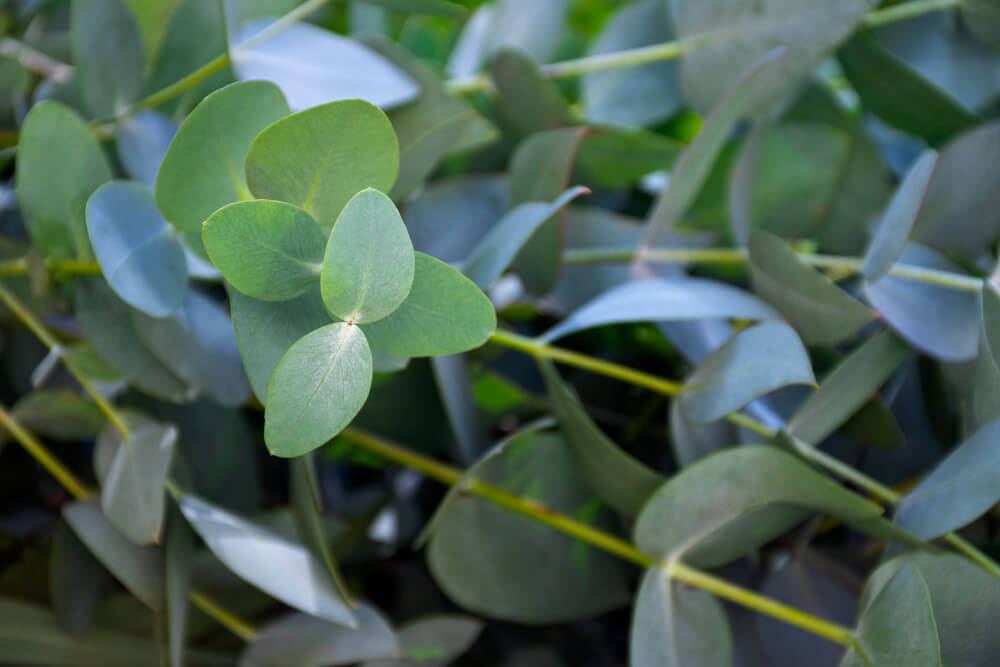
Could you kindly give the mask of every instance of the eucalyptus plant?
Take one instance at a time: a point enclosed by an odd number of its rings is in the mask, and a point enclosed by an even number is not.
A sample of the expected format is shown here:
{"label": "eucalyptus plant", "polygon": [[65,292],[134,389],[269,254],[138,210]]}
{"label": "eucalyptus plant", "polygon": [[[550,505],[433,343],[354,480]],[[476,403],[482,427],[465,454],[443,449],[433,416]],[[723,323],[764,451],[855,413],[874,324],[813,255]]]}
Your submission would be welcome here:
{"label": "eucalyptus plant", "polygon": [[407,0],[15,0],[0,10],[1,215],[0,301],[7,307],[2,349],[0,531],[0,663],[52,665],[605,665],[713,667],[732,665],[994,665],[1000,663],[1000,539],[1000,295],[996,246],[1000,235],[1000,4],[992,0],[763,0]]}

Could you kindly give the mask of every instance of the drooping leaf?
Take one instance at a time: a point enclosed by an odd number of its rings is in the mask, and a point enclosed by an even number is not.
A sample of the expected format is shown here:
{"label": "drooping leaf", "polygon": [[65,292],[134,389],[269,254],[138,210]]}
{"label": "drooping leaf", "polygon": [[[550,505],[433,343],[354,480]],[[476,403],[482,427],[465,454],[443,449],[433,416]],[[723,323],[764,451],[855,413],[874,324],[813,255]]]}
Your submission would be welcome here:
{"label": "drooping leaf", "polygon": [[37,434],[57,440],[69,441],[80,440],[90,440],[96,437],[106,419],[105,415],[95,403],[82,395],[71,391],[54,389],[43,389],[23,396],[13,406],[11,412],[21,425]]}
{"label": "drooping leaf", "polygon": [[[658,122],[670,117],[681,103],[675,63],[664,61],[631,68],[585,74],[581,80],[581,92],[585,116],[590,122],[629,126],[638,126]],[[668,4],[657,0],[640,0],[624,6],[612,15],[587,50],[587,56],[606,54],[670,41],[674,35],[669,23]]]}
{"label": "drooping leaf", "polygon": [[[207,3],[200,0],[178,0],[177,5],[160,27],[163,31],[158,52],[152,59],[149,86],[149,90],[159,90],[176,82],[225,52],[225,23],[221,3]],[[220,72],[195,87],[195,96],[202,97],[233,79],[227,72]],[[129,0],[130,3],[149,4],[147,0]],[[140,18],[140,29],[145,22]]]}
{"label": "drooping leaf", "polygon": [[191,586],[195,535],[178,510],[174,506],[168,516],[165,541],[165,575],[168,645],[171,667],[183,667],[188,619],[188,597]]}
{"label": "drooping leaf", "polygon": [[981,425],[1000,416],[1000,293],[991,281],[986,281],[980,293],[980,329],[977,355],[975,365],[974,388],[972,394],[972,411],[976,422]]}
{"label": "drooping leaf", "polygon": [[731,446],[739,441],[732,424],[724,419],[704,424],[695,424],[685,417],[679,400],[675,400],[670,403],[669,414],[669,435],[675,457],[681,467],[685,467],[721,449]]}
{"label": "drooping leaf", "polygon": [[363,324],[374,322],[391,314],[406,300],[414,281],[414,253],[408,233],[401,217],[392,201],[384,194],[369,187],[356,194],[344,207],[329,237],[324,258],[320,283],[323,300],[328,310],[336,316],[348,321]]}
{"label": "drooping leaf", "polygon": [[[510,202],[513,206],[532,201],[553,201],[568,187],[574,159],[582,138],[587,132],[586,128],[572,127],[537,133],[520,143],[512,156],[509,168],[510,180]],[[549,290],[557,279],[561,263],[561,253],[563,245],[563,217],[557,214],[536,231],[530,242],[526,244],[519,254],[515,266],[527,288],[534,293],[543,293]]]}
{"label": "drooping leaf", "polygon": [[[263,79],[275,82],[281,89],[293,110],[302,110],[332,101],[359,98],[378,106],[388,108],[411,101],[421,92],[418,84],[410,77],[361,43],[307,23],[295,23],[276,33],[269,30],[275,19],[261,18],[244,22],[233,37],[231,47],[233,70],[241,81]],[[328,63],[350,63],[350,67],[330,67]]]}
{"label": "drooping leaf", "polygon": [[635,667],[727,667],[732,664],[732,639],[725,613],[720,603],[708,593],[673,582],[659,566],[646,569],[635,603],[630,634],[630,666]]}
{"label": "drooping leaf", "polygon": [[912,665],[916,667],[941,667],[940,645],[929,590],[919,570],[911,564],[903,565],[868,602],[859,617],[857,632],[863,657],[852,647],[841,663],[841,667],[862,667],[873,662],[877,665]]}
{"label": "drooping leaf", "polygon": [[159,167],[177,130],[177,125],[165,115],[154,111],[144,110],[123,119],[117,124],[116,143],[118,155],[127,173],[133,178],[143,183],[151,189],[154,188]]}
{"label": "drooping leaf", "polygon": [[319,619],[353,628],[358,628],[359,619],[337,591],[323,567],[306,548],[258,525],[238,517],[193,495],[183,494],[177,498],[178,505],[188,522],[201,537],[209,548],[227,567],[244,580],[285,603]]}
{"label": "drooping leaf", "polygon": [[164,602],[164,580],[162,555],[156,548],[136,545],[116,530],[102,512],[96,500],[82,500],[65,505],[62,510],[63,516],[76,534],[98,560],[134,595],[154,611],[161,610]]}
{"label": "drooping leaf", "polygon": [[576,158],[575,171],[584,182],[611,187],[632,184],[647,174],[672,167],[686,146],[674,139],[644,129],[627,129],[607,126],[589,127],[579,146]]}
{"label": "drooping leaf", "polygon": [[344,323],[333,323],[319,328],[296,341],[285,353],[274,370],[267,387],[265,419],[265,440],[271,454],[285,457],[298,456],[314,449],[333,437],[353,419],[364,404],[371,386],[372,374],[371,353],[365,335],[358,326]]}
{"label": "drooping leaf", "polygon": [[133,13],[136,24],[141,34],[147,62],[149,62],[157,52],[171,15],[180,3],[180,0],[125,0],[126,4]]}
{"label": "drooping leaf", "polygon": [[978,118],[954,98],[880,44],[872,36],[861,33],[851,38],[837,52],[837,58],[846,76],[866,107],[890,125],[910,134],[924,138],[934,146],[977,124]]}
{"label": "drooping leaf", "polygon": [[159,542],[164,515],[165,483],[178,435],[176,427],[153,422],[136,424],[130,428],[128,439],[124,439],[114,424],[108,422],[98,439],[112,440],[113,458],[102,484],[101,507],[107,517],[122,534],[136,544],[149,544]]}
{"label": "drooping leaf", "polygon": [[234,406],[242,404],[249,397],[250,387],[242,365],[231,322],[224,309],[216,302],[196,290],[189,290],[180,308],[165,319],[156,319],[135,311],[132,316],[136,330],[145,343],[161,361],[192,385],[221,405]]}
{"label": "drooping leaf", "polygon": [[994,632],[991,620],[1000,610],[1000,580],[969,560],[956,554],[932,554],[925,552],[916,552],[886,561],[870,576],[859,607],[864,610],[873,606],[873,602],[897,573],[909,565],[914,566],[922,575],[930,594],[931,605],[940,643],[941,662],[945,665],[974,665],[978,667],[989,667],[1000,650],[1000,638]]}
{"label": "drooping leaf", "polygon": [[323,619],[299,613],[289,613],[263,627],[257,634],[242,655],[239,663],[241,667],[283,667],[290,664],[301,665],[350,665],[359,661],[396,656],[400,650],[397,638],[388,622],[375,608],[368,604],[362,604],[355,613],[357,620],[356,629],[331,624]]}
{"label": "drooping leaf", "polygon": [[866,280],[874,281],[886,274],[902,253],[918,215],[932,177],[938,162],[938,152],[930,150],[922,154],[910,169],[900,184],[874,234],[865,256],[862,272]]}
{"label": "drooping leaf", "polygon": [[267,126],[288,114],[288,106],[281,92],[274,84],[263,81],[251,81],[232,84],[216,91],[204,99],[184,121],[170,144],[157,175],[155,191],[156,203],[168,221],[184,231],[200,232],[202,224],[209,216],[224,205],[251,198],[243,168],[252,140]]}
{"label": "drooping leaf", "polygon": [[277,201],[254,200],[230,204],[213,213],[204,223],[202,237],[212,261],[230,284],[249,297],[264,301],[283,301],[296,298],[318,283],[322,261],[325,238],[322,230],[311,215],[296,206]]}
{"label": "drooping leaf", "polygon": [[141,183],[125,181],[112,181],[99,187],[86,202],[86,218],[88,234],[103,274],[114,291],[130,305],[153,317],[164,317],[180,306],[187,288],[188,270],[183,248],[171,226],[165,221],[157,208],[151,191]]}
{"label": "drooping leaf", "polygon": [[[432,575],[446,594],[460,606],[487,616],[531,624],[543,624],[590,616],[620,606],[626,599],[621,561],[546,526],[496,506],[472,494],[459,492],[464,483],[460,480],[444,500],[432,522],[434,529],[428,549],[428,562]],[[466,471],[464,480],[478,479],[496,485],[514,494],[525,495],[554,510],[569,513],[588,523],[604,525],[608,517],[573,470],[573,460],[559,437],[529,432],[513,437]],[[549,594],[537,595],[541,589]]]}
{"label": "drooping leaf", "polygon": [[343,597],[348,604],[356,608],[331,548],[329,536],[324,525],[319,493],[320,488],[316,473],[314,460],[311,454],[306,454],[290,462],[290,497],[298,534],[301,540],[322,563]]}
{"label": "drooping leaf", "polygon": [[899,367],[909,354],[909,348],[892,332],[883,331],[874,335],[842,361],[830,374],[825,377],[817,390],[801,404],[788,422],[787,429],[790,434],[810,444],[818,444],[843,424],[851,415],[855,414],[870,397]]}
{"label": "drooping leaf", "polygon": [[142,391],[165,400],[180,401],[190,394],[187,382],[178,375],[155,355],[140,337],[132,317],[132,310],[110,290],[104,280],[99,278],[76,280],[75,312],[82,331],[96,354],[105,361],[129,383]]}
{"label": "drooping leaf", "polygon": [[537,62],[546,62],[556,45],[563,28],[569,3],[568,0],[551,0],[541,5],[529,0],[497,0],[494,4],[494,8],[486,41],[485,56],[489,57],[506,48],[514,49],[524,52]]}
{"label": "drooping leaf", "polygon": [[700,48],[686,53],[682,61],[681,76],[685,97],[696,111],[704,112],[715,105],[746,65],[778,46],[788,47],[789,54],[768,76],[766,85],[760,85],[754,95],[756,106],[762,107],[803,78],[843,40],[848,36],[871,6],[868,0],[847,0],[833,4],[820,0],[766,0],[753,6],[724,0],[677,0],[671,3],[673,24],[678,38],[705,40]]}
{"label": "drooping leaf", "polygon": [[494,225],[469,254],[463,264],[463,271],[480,289],[485,289],[505,271],[523,246],[531,241],[534,234],[574,199],[590,192],[586,187],[578,186],[566,191],[551,203],[539,202],[529,202],[520,204],[509,212]]}
{"label": "drooping leaf", "polygon": [[462,462],[468,464],[474,462],[488,449],[489,443],[487,430],[484,426],[481,412],[473,393],[473,384],[467,356],[462,354],[431,357],[430,362],[441,403],[456,441],[456,449]]}
{"label": "drooping leaf", "polygon": [[83,98],[90,113],[97,117],[112,117],[140,98],[145,86],[145,68],[143,47],[138,26],[130,9],[123,0],[73,0],[71,6],[70,32],[75,73]]}
{"label": "drooping leaf", "polygon": [[[977,296],[974,292],[959,290],[926,282],[898,277],[889,274],[873,283],[864,283],[864,292],[867,299],[891,327],[912,345],[936,358],[949,361],[964,361],[974,358],[977,349],[979,323]],[[958,267],[937,253],[919,244],[911,243],[903,251],[898,264],[945,271],[962,274]]]}
{"label": "drooping leaf", "polygon": [[[741,118],[749,114],[761,88],[761,81],[773,76],[775,69],[783,68],[789,57],[787,49],[777,48],[772,51],[761,53],[759,58],[745,61],[751,63],[729,86],[673,169],[668,186],[649,213],[644,243],[649,245],[657,242],[663,233],[670,230],[695,201],[707,178],[735,123]],[[674,11],[686,11],[676,6]],[[692,3],[682,2],[684,7]]]}
{"label": "drooping leaf", "polygon": [[397,659],[375,660],[364,662],[360,667],[444,667],[451,664],[475,642],[483,628],[484,623],[474,618],[465,616],[440,614],[425,616],[405,624],[398,629],[398,636],[401,657]]}
{"label": "drooping leaf", "polygon": [[[482,238],[507,210],[507,189],[503,178],[494,175],[484,176],[477,175],[450,179],[441,179],[429,184],[410,200],[402,212],[415,250],[432,255],[448,263],[459,262],[465,259]],[[464,224],[457,226],[452,224],[453,219],[462,219]]]}
{"label": "drooping leaf", "polygon": [[44,256],[63,258],[89,257],[89,250],[83,220],[83,208],[87,199],[94,190],[112,177],[111,169],[102,150],[82,119],[73,111],[57,102],[45,101],[34,106],[25,117],[21,128],[16,167],[16,193],[29,235]]}
{"label": "drooping leaf", "polygon": [[603,433],[591,419],[569,388],[561,379],[551,361],[539,360],[538,364],[545,382],[553,409],[557,416],[565,436],[567,446],[582,477],[607,504],[625,516],[634,517],[651,494],[665,481],[664,477],[628,454]]}
{"label": "drooping leaf", "polygon": [[102,565],[96,560],[64,521],[60,521],[53,534],[49,578],[53,610],[61,626],[71,635],[79,636],[90,627],[102,593],[110,582],[110,577]]}
{"label": "drooping leaf", "polygon": [[779,315],[769,306],[751,294],[719,282],[698,278],[677,279],[648,279],[636,281],[608,289],[579,308],[561,322],[541,336],[541,340],[549,342],[578,331],[614,323],[673,321],[737,318],[752,319],[780,319]]}
{"label": "drooping leaf", "polygon": [[299,111],[268,126],[253,140],[246,158],[246,178],[250,190],[256,197],[286,201],[306,210],[325,228],[330,228],[350,198],[368,186],[387,193],[396,178],[399,162],[399,148],[391,125],[385,114],[372,104],[359,100],[341,100]]}
{"label": "drooping leaf", "polygon": [[498,94],[497,106],[503,120],[510,125],[522,136],[573,125],[573,115],[562,93],[553,82],[543,77],[534,62],[524,52],[508,49],[497,52],[489,70]]}
{"label": "drooping leaf", "polygon": [[786,316],[807,344],[828,344],[838,342],[850,336],[876,316],[874,312],[847,294],[826,277],[804,262],[779,238],[763,230],[755,230],[750,239],[749,247],[750,269],[756,291]]}
{"label": "drooping leaf", "polygon": [[1000,15],[995,0],[966,0],[959,8],[964,20],[964,24],[974,36],[986,45],[991,47],[995,50],[1000,50]]}
{"label": "drooping leaf", "polygon": [[742,407],[753,400],[782,387],[794,384],[816,384],[808,354],[794,330],[783,322],[765,322],[739,332],[702,361],[685,382],[684,388],[678,399],[685,417],[694,422],[702,424],[714,421]]}
{"label": "drooping leaf", "polygon": [[123,664],[154,667],[160,663],[155,644],[126,633],[95,628],[81,639],[69,634],[60,627],[56,616],[44,608],[34,604],[9,598],[0,598],[0,654],[7,663],[25,665],[102,665]]}
{"label": "drooping leaf", "polygon": [[802,520],[812,511],[822,511],[847,521],[862,521],[880,516],[882,508],[858,496],[783,451],[771,446],[745,445],[714,454],[689,466],[662,485],[646,503],[634,526],[635,543],[643,552],[657,559],[684,556],[685,562],[706,567],[722,565],[758,547]]}
{"label": "drooping leaf", "polygon": [[896,522],[922,538],[933,538],[965,525],[992,507],[1000,498],[995,480],[1000,469],[1000,420],[994,420],[985,425],[957,447],[905,496],[897,511]]}
{"label": "drooping leaf", "polygon": [[463,352],[483,344],[496,329],[496,314],[488,298],[467,278],[451,266],[417,251],[413,284],[408,297],[398,309],[386,318],[363,326],[365,334],[373,347],[392,354],[411,357],[430,356]]}
{"label": "drooping leaf", "polygon": [[295,342],[310,332],[330,323],[331,317],[324,308],[318,285],[302,295],[289,301],[275,302],[260,301],[247,296],[236,290],[230,291],[230,308],[235,333],[244,367],[254,392],[261,404],[265,403],[268,382],[280,359]]}
{"label": "drooping leaf", "polygon": [[496,5],[492,2],[480,4],[466,21],[461,30],[452,49],[445,67],[446,73],[452,77],[465,77],[474,75],[480,68],[484,61],[488,35],[491,28]]}

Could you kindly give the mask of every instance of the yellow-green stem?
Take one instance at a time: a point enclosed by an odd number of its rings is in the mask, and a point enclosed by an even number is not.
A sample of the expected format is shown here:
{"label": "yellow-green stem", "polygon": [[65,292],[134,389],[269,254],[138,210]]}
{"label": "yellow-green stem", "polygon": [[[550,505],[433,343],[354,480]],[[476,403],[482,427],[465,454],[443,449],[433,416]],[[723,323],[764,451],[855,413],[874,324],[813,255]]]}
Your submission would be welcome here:
{"label": "yellow-green stem", "polygon": [[231,631],[237,636],[247,641],[253,640],[258,633],[253,625],[223,607],[202,592],[193,588],[189,592],[189,599],[193,605]]}
{"label": "yellow-green stem", "polygon": [[[7,287],[0,283],[0,299],[30,331],[51,350],[57,350],[61,349],[59,342],[47,329],[20,301]],[[124,440],[128,441],[129,429],[120,415],[70,358],[60,354],[60,358],[67,369],[92,398],[101,410],[120,432]]]}

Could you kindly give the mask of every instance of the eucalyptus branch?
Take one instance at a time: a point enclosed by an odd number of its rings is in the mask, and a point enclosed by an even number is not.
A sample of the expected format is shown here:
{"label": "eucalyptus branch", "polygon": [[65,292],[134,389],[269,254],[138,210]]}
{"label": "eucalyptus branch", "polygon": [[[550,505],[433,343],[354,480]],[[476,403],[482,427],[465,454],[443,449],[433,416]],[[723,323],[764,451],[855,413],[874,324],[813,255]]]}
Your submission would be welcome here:
{"label": "eucalyptus branch", "polygon": [[[41,465],[77,500],[83,500],[92,496],[94,492],[72,472],[33,435],[19,423],[17,419],[0,403],[0,422],[32,457]],[[192,588],[188,591],[191,602],[209,616],[241,638],[248,641],[256,635],[256,631],[250,623],[224,608],[202,591]]]}
{"label": "eucalyptus branch", "polygon": [[0,55],[15,59],[27,70],[58,83],[63,83],[72,79],[73,67],[52,58],[46,54],[33,48],[14,38],[7,36],[0,39]]}

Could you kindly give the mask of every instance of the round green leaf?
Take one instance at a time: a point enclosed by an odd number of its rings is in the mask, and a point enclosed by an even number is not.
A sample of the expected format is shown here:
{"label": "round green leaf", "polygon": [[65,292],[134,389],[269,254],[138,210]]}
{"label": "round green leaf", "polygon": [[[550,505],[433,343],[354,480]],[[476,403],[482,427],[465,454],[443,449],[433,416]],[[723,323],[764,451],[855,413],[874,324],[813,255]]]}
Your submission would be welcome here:
{"label": "round green leaf", "polygon": [[106,157],[85,123],[75,112],[56,102],[44,101],[32,108],[25,118],[21,129],[16,168],[16,195],[31,239],[45,256],[71,258],[87,254],[85,229],[74,227],[73,220],[82,220],[82,207],[91,193],[112,176]]}
{"label": "round green leaf", "polygon": [[307,291],[319,278],[324,244],[323,232],[310,215],[297,207],[283,202],[264,200],[233,203],[218,210],[204,223],[202,234],[206,248],[213,262],[227,280],[238,290],[254,298],[266,301],[281,301],[291,299]]}
{"label": "round green leaf", "polygon": [[371,353],[366,339],[359,327],[344,323],[333,323],[320,328],[301,338],[284,354],[274,371],[267,387],[265,419],[265,441],[271,454],[287,457],[298,456],[318,447],[333,437],[351,421],[365,403],[371,386],[372,364]]}
{"label": "round green leaf", "polygon": [[458,353],[482,345],[496,329],[496,315],[491,302],[471,281],[451,266],[417,251],[413,284],[408,297],[398,309],[382,320],[363,326],[372,346],[382,351],[397,355],[415,357]]}
{"label": "round green leaf", "polygon": [[323,300],[330,312],[344,320],[368,323],[382,319],[392,313],[406,300],[414,280],[414,251],[406,228],[393,202],[384,193],[368,188],[360,192],[349,201],[338,218],[327,244],[322,270],[321,285]]}
{"label": "round green leaf", "polygon": [[388,193],[395,180],[399,165],[399,147],[391,124],[385,114],[376,107],[362,100],[342,100],[307,109],[288,116],[264,129],[253,141],[246,159],[246,179],[252,193],[257,197],[290,202],[308,211],[323,225],[330,226],[351,197],[368,186]]}
{"label": "round green leaf", "polygon": [[162,217],[148,188],[137,182],[115,181],[102,185],[89,199],[86,206],[86,223],[91,242],[102,271],[112,289],[130,305],[154,317],[164,317],[174,311],[182,302],[187,288],[188,272],[184,250],[173,229]]}
{"label": "round green leaf", "polygon": [[155,192],[157,205],[170,222],[185,231],[199,231],[203,222],[220,207],[236,201],[250,199],[243,168],[251,143],[260,131],[289,112],[287,104],[280,90],[270,82],[253,81],[231,84],[209,95],[194,109],[178,130],[165,155],[157,176]]}

